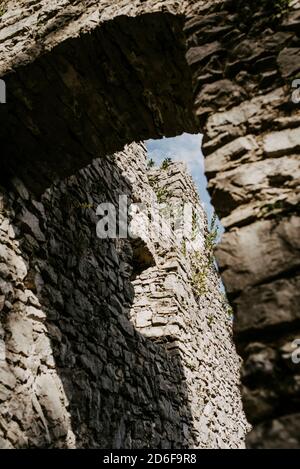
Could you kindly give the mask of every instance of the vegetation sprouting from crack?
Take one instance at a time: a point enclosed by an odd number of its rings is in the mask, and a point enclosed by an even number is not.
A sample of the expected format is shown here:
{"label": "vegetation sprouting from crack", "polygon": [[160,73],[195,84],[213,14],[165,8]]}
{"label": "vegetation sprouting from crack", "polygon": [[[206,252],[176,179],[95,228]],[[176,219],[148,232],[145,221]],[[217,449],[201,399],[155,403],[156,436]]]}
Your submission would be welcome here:
{"label": "vegetation sprouting from crack", "polygon": [[210,230],[205,240],[205,246],[204,252],[196,251],[193,254],[191,259],[192,275],[192,285],[194,292],[197,297],[200,297],[204,295],[208,292],[208,287],[207,282],[210,270],[212,268],[214,261],[214,250],[218,237],[217,216],[215,212],[211,222]]}
{"label": "vegetation sprouting from crack", "polygon": [[[158,176],[154,175],[149,175],[148,178],[149,183],[156,195],[157,201],[160,204],[166,203],[171,195],[169,190],[165,187],[163,187],[159,186]],[[161,169],[165,170],[169,167],[172,162],[171,158],[166,158],[162,164]],[[149,169],[155,166],[154,160],[150,159],[147,164],[147,165]]]}
{"label": "vegetation sprouting from crack", "polygon": [[223,308],[226,312],[229,318],[229,319],[233,320],[234,316],[234,311],[232,307],[229,302],[226,292],[220,292],[221,296],[221,301]]}
{"label": "vegetation sprouting from crack", "polygon": [[0,17],[4,15],[7,11],[7,6],[8,0],[0,0]]}
{"label": "vegetation sprouting from crack", "polygon": [[168,157],[164,159],[161,165],[161,169],[163,170],[167,170],[171,164],[172,163],[172,159],[169,157]]}
{"label": "vegetation sprouting from crack", "polygon": [[149,158],[147,162],[147,169],[150,169],[154,167],[155,165],[155,161],[151,158]]}
{"label": "vegetation sprouting from crack", "polygon": [[155,192],[156,192],[157,201],[159,204],[163,204],[163,203],[167,202],[168,198],[169,198],[170,194],[167,188],[163,187],[159,187]]}

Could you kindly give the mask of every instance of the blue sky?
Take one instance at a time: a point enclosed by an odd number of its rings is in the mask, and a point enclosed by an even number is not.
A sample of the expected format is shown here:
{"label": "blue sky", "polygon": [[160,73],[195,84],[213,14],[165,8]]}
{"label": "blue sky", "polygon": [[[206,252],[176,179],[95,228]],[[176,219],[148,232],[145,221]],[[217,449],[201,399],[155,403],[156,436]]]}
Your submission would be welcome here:
{"label": "blue sky", "polygon": [[145,142],[148,150],[149,158],[152,158],[158,166],[165,158],[170,157],[174,161],[184,161],[187,165],[187,167],[194,180],[198,190],[200,198],[208,215],[210,221],[214,210],[210,202],[210,197],[207,191],[207,180],[204,173],[204,158],[201,150],[202,140],[202,135],[200,134],[193,135],[184,133],[180,136],[172,138],[165,138],[158,140],[149,140]]}

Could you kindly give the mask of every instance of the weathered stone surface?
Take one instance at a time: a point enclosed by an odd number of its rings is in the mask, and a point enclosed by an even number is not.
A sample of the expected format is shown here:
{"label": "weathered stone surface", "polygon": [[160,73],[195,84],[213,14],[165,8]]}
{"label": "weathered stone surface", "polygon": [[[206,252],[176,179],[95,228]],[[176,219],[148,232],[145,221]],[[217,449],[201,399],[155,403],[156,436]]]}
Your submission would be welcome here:
{"label": "weathered stone surface", "polygon": [[279,65],[282,76],[286,78],[292,76],[297,73],[300,69],[300,67],[298,59],[300,55],[300,48],[290,47],[291,48],[286,48],[281,51],[278,57],[278,65]]}
{"label": "weathered stone surface", "polygon": [[[285,342],[290,343],[299,335],[298,301],[299,251],[299,157],[300,115],[291,84],[298,77],[300,44],[298,30],[300,4],[298,0],[290,3],[286,12],[277,12],[277,21],[271,20],[276,8],[273,2],[227,2],[209,8],[210,15],[201,14],[187,24],[189,47],[207,49],[218,40],[219,48],[207,61],[193,71],[195,97],[195,111],[204,127],[203,151],[207,158],[206,167],[212,201],[227,230],[216,253],[225,286],[230,295],[235,313],[235,338],[239,351],[245,360],[242,375],[243,386],[242,391],[245,412],[254,427],[248,440],[249,447],[285,447],[284,434],[287,446],[299,447],[296,421],[293,429],[293,419],[299,411],[299,401],[296,397],[299,367],[293,363],[290,355],[284,358],[278,351]],[[220,80],[231,81],[230,89],[237,92],[226,95],[217,86]],[[261,341],[262,354],[248,350],[257,340]],[[291,420],[283,418],[283,414],[291,414]],[[204,92],[208,85],[213,92]],[[293,337],[284,337],[289,332]]]}
{"label": "weathered stone surface", "polygon": [[298,128],[296,129],[286,130],[279,132],[271,133],[266,136],[264,140],[264,151],[267,156],[276,156],[285,155],[289,153],[295,153],[300,151],[300,129]]}
{"label": "weathered stone surface", "polygon": [[[10,311],[3,323],[6,353],[3,371],[0,375],[0,399],[5,405],[0,411],[1,427],[8,430],[3,436],[3,445],[16,447],[77,448],[98,447],[125,448],[155,447],[174,448],[244,448],[245,433],[250,429],[243,413],[239,387],[239,360],[232,341],[232,323],[227,311],[228,305],[216,287],[220,281],[214,267],[207,275],[208,294],[198,299],[194,293],[189,259],[184,257],[174,235],[166,229],[164,236],[158,236],[155,226],[147,230],[141,223],[142,212],[131,210],[135,239],[97,239],[95,210],[99,203],[108,200],[118,207],[119,195],[127,194],[130,199],[150,205],[157,199],[156,190],[167,188],[173,202],[190,201],[197,205],[200,214],[198,245],[205,257],[204,240],[208,233],[205,216],[192,181],[182,164],[172,164],[165,172],[157,168],[147,171],[146,154],[144,145],[131,144],[123,151],[103,160],[99,159],[76,175],[50,188],[38,204],[30,192],[3,193],[9,212],[15,214],[7,225],[0,258],[8,267],[8,285],[1,283],[1,296],[10,300]],[[8,412],[22,422],[22,429],[7,419]],[[17,235],[11,241],[8,235],[10,223]],[[14,266],[27,265],[26,273]],[[140,262],[143,255],[150,258],[150,262]]]}
{"label": "weathered stone surface", "polygon": [[227,144],[206,158],[205,164],[206,174],[211,177],[219,172],[221,167],[225,171],[239,165],[235,161],[252,150],[256,150],[258,146],[255,139],[251,136],[239,138]]}
{"label": "weathered stone surface", "polygon": [[[234,303],[238,314],[235,321],[236,334],[244,334],[250,331],[252,334],[256,331],[260,331],[269,328],[284,326],[285,327],[291,323],[299,321],[300,317],[299,306],[300,279],[299,276],[294,278],[289,278],[277,280],[268,284],[264,284],[253,288],[249,287],[242,293]],[[256,298],[256,304],[253,304],[253,298]]]}
{"label": "weathered stone surface", "polygon": [[[149,331],[159,335],[158,344],[138,334],[124,313],[131,310],[133,294],[130,278],[133,266],[128,261],[133,251],[146,259],[143,269],[160,260],[167,273],[185,277],[183,265],[173,258],[162,260],[162,253],[153,253],[153,243],[145,238],[139,246],[120,246],[94,245],[87,227],[96,220],[88,208],[102,197],[88,182],[100,178],[102,195],[108,193],[113,200],[125,180],[126,189],[137,171],[120,171],[115,177],[107,161],[89,166],[83,176],[75,176],[44,195],[43,205],[31,200],[31,189],[41,193],[58,177],[69,175],[98,157],[122,148],[125,143],[144,138],[174,135],[187,131],[204,131],[204,153],[208,156],[209,188],[216,208],[228,230],[219,249],[225,283],[237,310],[238,347],[246,362],[242,376],[245,408],[250,420],[259,425],[249,440],[249,445],[284,443],[278,434],[285,435],[286,445],[297,445],[297,438],[289,433],[296,432],[299,409],[299,375],[290,358],[280,349],[296,338],[298,322],[294,304],[299,266],[299,167],[299,107],[292,97],[291,81],[299,71],[299,0],[292,0],[286,12],[273,2],[138,1],[71,2],[67,0],[28,2],[9,2],[7,11],[0,19],[0,74],[7,82],[8,104],[1,107],[2,180],[7,186],[6,174],[19,175],[27,189],[13,183],[4,220],[0,221],[1,244],[5,244],[0,267],[3,318],[9,313],[23,321],[28,299],[22,292],[29,289],[46,311],[48,330],[53,331],[53,349],[63,383],[60,400],[65,403],[64,390],[70,399],[70,412],[62,405],[60,418],[53,422],[35,397],[29,400],[24,383],[35,381],[37,373],[55,373],[52,356],[40,357],[43,341],[37,341],[36,361],[20,354],[21,369],[13,353],[8,358],[17,377],[17,391],[9,395],[8,407],[18,415],[7,433],[11,443],[3,442],[3,446],[75,446],[71,426],[77,429],[77,445],[142,447],[145,442],[156,447],[187,446],[187,439],[199,438],[203,446],[223,447],[227,434],[219,435],[210,417],[219,404],[213,395],[226,394],[228,388],[206,389],[212,401],[202,406],[192,398],[189,388],[202,357],[192,362],[182,381],[181,359],[174,362],[160,342],[165,330],[178,341],[185,330],[183,318],[174,312],[172,285],[177,285],[178,301],[184,299],[183,290],[173,278],[164,279],[162,290],[156,291],[152,283],[142,278],[143,273],[134,271],[150,299],[163,303],[160,314],[154,310]],[[157,434],[150,430],[149,420],[129,421],[118,416],[138,413],[137,401],[148,415],[160,415]],[[216,353],[211,341],[205,341],[205,332],[197,349],[183,351],[183,357]],[[39,219],[39,228],[46,239],[36,240],[37,224],[20,224],[21,206]],[[172,381],[161,380],[158,400],[149,402],[158,367],[166,377],[172,368]],[[45,334],[43,315],[31,310],[29,316],[34,334]],[[213,300],[204,307],[208,327],[216,325],[211,312]],[[128,377],[132,368],[147,380],[133,383]],[[122,395],[126,401],[109,417],[107,412]],[[192,424],[194,408],[201,408],[202,416]],[[99,429],[100,414],[111,426]],[[230,414],[230,405],[222,400],[218,406]],[[145,358],[144,364],[134,355],[137,348]],[[6,195],[0,198],[1,214],[7,202]],[[261,353],[255,346],[255,334],[259,335]],[[174,186],[174,196],[180,195],[180,183]],[[251,319],[244,319],[247,310],[255,311]],[[75,224],[79,217],[86,217],[86,223]],[[25,396],[21,406],[14,396]],[[217,291],[218,283],[214,280],[210,289]],[[87,285],[91,288],[87,299],[84,293]],[[134,306],[150,309],[145,302]],[[139,189],[135,197],[141,199],[143,190]],[[178,391],[178,381],[187,384]],[[223,413],[215,412],[223,422]],[[17,421],[25,421],[21,430]],[[256,310],[257,297],[262,302]],[[194,424],[195,434],[188,433]],[[126,428],[133,429],[127,438]],[[224,358],[230,348],[227,342]],[[171,393],[176,386],[177,397]],[[209,381],[210,374],[202,376]]]}
{"label": "weathered stone surface", "polygon": [[[298,234],[300,227],[300,218],[296,216],[292,216],[286,220],[284,219],[278,221],[257,221],[256,223],[231,231],[223,236],[222,244],[217,248],[217,256],[222,273],[227,289],[230,294],[241,292],[246,287],[266,283],[270,278],[284,275],[299,266],[299,252],[300,246]],[[268,264],[264,261],[268,258]]]}
{"label": "weathered stone surface", "polygon": [[257,425],[255,432],[248,437],[248,442],[252,449],[298,449],[300,445],[299,437],[300,431],[300,414],[292,414]]}
{"label": "weathered stone surface", "polygon": [[[116,7],[113,2],[102,2],[85,6],[80,2],[68,6],[69,1],[58,1],[48,12],[49,6],[44,2],[40,2],[37,10],[29,7],[23,21],[18,18],[18,24],[21,44],[27,38],[25,55],[12,57],[9,52],[1,66],[0,76],[5,80],[7,91],[7,104],[0,107],[0,140],[6,142],[7,152],[3,155],[1,177],[18,176],[28,187],[40,194],[58,177],[64,178],[90,163],[95,156],[99,157],[122,149],[126,143],[161,136],[172,136],[184,131],[193,132],[197,130],[192,110],[193,100],[190,69],[186,66],[182,16],[159,12],[165,5],[138,4],[129,6],[129,2],[124,2],[124,9],[128,14],[122,15],[122,6]],[[3,47],[12,40],[9,32],[13,27],[8,17],[7,38],[4,15],[1,42]],[[22,81],[14,70],[22,64]],[[35,21],[43,22],[45,28],[36,30]],[[11,22],[16,21],[16,11],[12,10]],[[49,30],[45,25],[50,20]],[[30,53],[29,43],[33,42]],[[64,154],[64,164],[60,163]],[[171,9],[173,2],[168,2]],[[13,138],[18,133],[18,139]]]}
{"label": "weathered stone surface", "polygon": [[[251,155],[247,155],[244,160],[242,165],[236,163],[232,163],[222,165],[222,160],[219,160],[226,173],[219,173],[209,182],[209,186],[212,190],[212,201],[218,208],[219,212],[222,217],[230,216],[239,207],[246,210],[251,206],[258,209],[256,214],[257,218],[267,217],[281,208],[281,212],[284,213],[284,208],[293,203],[296,205],[294,211],[297,212],[297,205],[300,199],[299,185],[300,177],[300,164],[299,157],[295,155],[272,158],[251,162]],[[210,170],[212,167],[209,162]],[[224,224],[228,223],[226,219]]]}

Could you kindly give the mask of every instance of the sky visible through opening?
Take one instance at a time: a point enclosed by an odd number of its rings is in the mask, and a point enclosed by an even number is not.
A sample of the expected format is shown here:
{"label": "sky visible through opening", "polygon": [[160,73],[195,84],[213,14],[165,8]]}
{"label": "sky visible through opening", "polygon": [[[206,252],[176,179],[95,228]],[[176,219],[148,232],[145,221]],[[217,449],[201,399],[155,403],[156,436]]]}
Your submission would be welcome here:
{"label": "sky visible through opening", "polygon": [[[149,159],[152,158],[156,165],[160,165],[165,158],[170,158],[174,161],[178,161],[185,162],[189,172],[193,178],[198,191],[201,202],[204,204],[204,208],[207,214],[209,224],[210,224],[214,211],[209,194],[207,190],[207,181],[204,170],[204,157],[201,149],[203,136],[200,134],[189,134],[185,133],[180,136],[172,138],[165,138],[157,140],[149,140],[145,142],[148,152]],[[218,220],[218,230],[220,235],[225,231]]]}

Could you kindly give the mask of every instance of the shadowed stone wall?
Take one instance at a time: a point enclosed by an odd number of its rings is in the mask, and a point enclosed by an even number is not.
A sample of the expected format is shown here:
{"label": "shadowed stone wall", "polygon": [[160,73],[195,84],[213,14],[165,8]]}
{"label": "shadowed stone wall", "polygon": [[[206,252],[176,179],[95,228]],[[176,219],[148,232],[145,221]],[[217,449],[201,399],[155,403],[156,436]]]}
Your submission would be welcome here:
{"label": "shadowed stone wall", "polygon": [[[134,144],[112,158],[96,160],[89,167],[46,191],[39,203],[19,180],[13,179],[11,192],[2,191],[0,271],[1,311],[0,431],[2,447],[85,448],[137,448],[242,447],[248,426],[243,413],[239,391],[239,363],[232,340],[232,325],[227,305],[218,289],[218,277],[213,267],[207,277],[207,295],[194,297],[189,260],[166,231],[163,241],[154,243],[154,232],[144,239],[139,236],[133,240],[99,239],[96,235],[96,208],[99,203],[109,201],[118,209],[118,194],[126,194],[134,201],[153,201],[157,199],[148,179],[155,176],[146,172],[146,156],[144,147]],[[205,257],[204,238],[208,234],[203,210],[198,203],[194,187],[181,165],[172,165],[165,174],[157,172],[161,186],[165,186],[179,199],[197,202],[201,217],[199,236],[201,240],[201,252]],[[139,255],[146,250],[148,261],[136,275],[134,271],[137,241],[141,241]]]}

